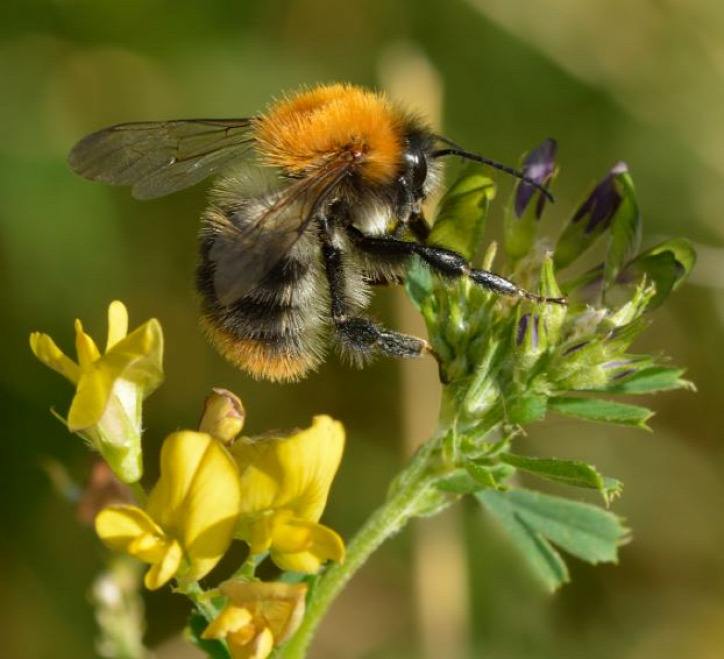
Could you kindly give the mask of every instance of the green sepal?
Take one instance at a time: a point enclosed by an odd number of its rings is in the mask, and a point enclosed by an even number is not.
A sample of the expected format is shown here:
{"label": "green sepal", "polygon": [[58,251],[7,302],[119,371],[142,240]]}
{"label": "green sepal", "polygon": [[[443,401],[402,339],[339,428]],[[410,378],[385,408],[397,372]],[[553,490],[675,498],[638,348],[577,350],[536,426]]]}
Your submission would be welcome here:
{"label": "green sepal", "polygon": [[483,232],[489,207],[496,194],[496,187],[493,180],[477,171],[469,170],[460,177],[448,190],[439,204],[429,240],[430,244],[437,244],[461,253],[469,262],[474,260],[482,243]]}
{"label": "green sepal", "polygon": [[231,655],[224,642],[214,639],[205,639],[201,637],[209,623],[204,616],[196,611],[192,611],[189,617],[185,631],[185,635],[188,641],[202,651],[212,659],[230,659]]}
{"label": "green sepal", "polygon": [[603,476],[594,467],[583,462],[524,456],[509,453],[500,456],[500,460],[518,469],[535,475],[542,478],[575,487],[599,490],[607,506],[616,497],[620,495],[622,488],[622,483],[615,479]]}
{"label": "green sepal", "polygon": [[543,420],[547,412],[547,403],[548,399],[546,396],[532,393],[528,393],[525,395],[515,398],[507,409],[507,422],[511,424],[526,425]]}
{"label": "green sepal", "polygon": [[614,182],[621,196],[621,200],[612,221],[609,240],[604,267],[604,288],[609,287],[615,280],[621,270],[637,251],[641,241],[641,222],[639,208],[630,174],[625,169],[616,175]]}
{"label": "green sepal", "polygon": [[606,389],[607,393],[624,394],[645,394],[678,389],[688,389],[695,392],[696,388],[692,382],[682,379],[685,369],[674,367],[653,366],[639,371],[617,382],[610,384]]}
{"label": "green sepal", "polygon": [[499,520],[535,574],[552,591],[569,580],[568,569],[553,544],[582,560],[592,564],[617,561],[617,548],[628,539],[628,532],[619,517],[595,506],[526,490],[514,490],[504,491],[488,489],[475,495],[482,505]]}
{"label": "green sepal", "polygon": [[599,399],[578,397],[558,396],[549,399],[548,406],[550,410],[566,416],[585,420],[624,425],[650,430],[646,423],[654,414],[650,409],[638,406]]}
{"label": "green sepal", "polygon": [[[520,179],[517,179],[505,210],[504,225],[504,248],[509,259],[513,264],[529,253],[536,240],[543,211],[547,201],[543,192]],[[550,137],[524,155],[519,170],[540,184],[550,188],[559,171],[555,163],[557,151],[557,142]]]}
{"label": "green sepal", "polygon": [[622,272],[620,278],[624,281],[645,277],[647,281],[653,282],[656,288],[655,294],[648,303],[647,310],[652,310],[660,306],[671,293],[678,288],[688,276],[696,263],[696,253],[691,243],[683,238],[679,238],[664,242],[643,252],[630,262]]}

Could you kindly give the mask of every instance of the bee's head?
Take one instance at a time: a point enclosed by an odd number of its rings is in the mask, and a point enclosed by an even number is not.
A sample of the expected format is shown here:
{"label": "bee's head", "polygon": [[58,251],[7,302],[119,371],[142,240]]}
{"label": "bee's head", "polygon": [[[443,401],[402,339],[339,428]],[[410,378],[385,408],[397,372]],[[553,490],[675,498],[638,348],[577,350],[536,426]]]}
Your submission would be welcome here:
{"label": "bee's head", "polygon": [[430,159],[435,140],[433,135],[425,131],[408,133],[404,141],[405,148],[402,154],[402,168],[398,181],[401,187],[401,191],[409,203],[416,203],[423,200],[429,193],[437,180],[440,168],[439,164]]}

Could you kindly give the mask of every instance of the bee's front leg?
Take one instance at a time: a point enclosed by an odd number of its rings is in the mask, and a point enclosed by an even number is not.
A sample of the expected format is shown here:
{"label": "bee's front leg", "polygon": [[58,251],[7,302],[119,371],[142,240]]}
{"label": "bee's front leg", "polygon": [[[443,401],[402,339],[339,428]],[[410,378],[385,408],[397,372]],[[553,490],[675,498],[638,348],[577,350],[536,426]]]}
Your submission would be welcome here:
{"label": "bee's front leg", "polygon": [[347,276],[345,270],[344,252],[335,245],[323,220],[320,234],[325,272],[328,281],[331,301],[331,313],[342,353],[356,364],[361,365],[380,354],[402,358],[414,358],[433,353],[428,342],[417,337],[390,330],[365,317],[352,315],[345,291]]}
{"label": "bee's front leg", "polygon": [[520,297],[540,302],[566,304],[565,298],[546,298],[521,288],[511,281],[488,270],[472,268],[465,258],[459,253],[440,246],[400,240],[391,236],[367,236],[351,225],[347,230],[356,247],[370,255],[386,256],[397,255],[417,255],[441,276],[452,278],[467,277],[475,283],[492,292],[506,297]]}

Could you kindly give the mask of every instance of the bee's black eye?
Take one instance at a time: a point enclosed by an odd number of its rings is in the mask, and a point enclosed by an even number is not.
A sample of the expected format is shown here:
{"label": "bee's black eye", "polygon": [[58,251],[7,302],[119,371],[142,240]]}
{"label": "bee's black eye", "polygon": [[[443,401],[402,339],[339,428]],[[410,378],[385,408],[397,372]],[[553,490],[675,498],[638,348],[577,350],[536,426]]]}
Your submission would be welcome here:
{"label": "bee's black eye", "polygon": [[405,173],[408,178],[410,184],[413,191],[422,191],[427,175],[427,162],[425,156],[421,150],[417,149],[411,149],[404,152]]}

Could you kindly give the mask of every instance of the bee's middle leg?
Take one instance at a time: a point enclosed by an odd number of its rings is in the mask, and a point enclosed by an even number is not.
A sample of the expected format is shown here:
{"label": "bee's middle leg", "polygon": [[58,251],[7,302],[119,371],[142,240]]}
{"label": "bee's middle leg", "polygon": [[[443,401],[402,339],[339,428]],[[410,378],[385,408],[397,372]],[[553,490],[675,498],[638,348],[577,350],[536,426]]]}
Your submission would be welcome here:
{"label": "bee's middle leg", "polygon": [[402,358],[414,358],[433,352],[428,342],[417,337],[390,330],[365,317],[352,315],[350,305],[346,297],[345,284],[344,253],[335,246],[328,235],[322,235],[322,251],[331,300],[331,314],[343,353],[357,363],[362,364],[379,354]]}

